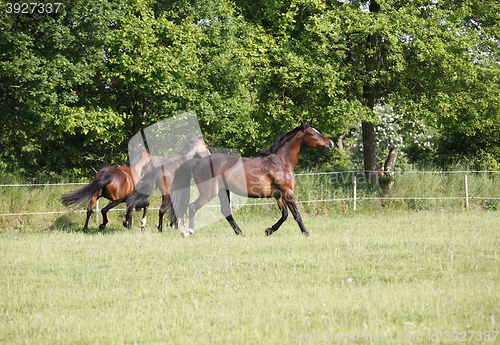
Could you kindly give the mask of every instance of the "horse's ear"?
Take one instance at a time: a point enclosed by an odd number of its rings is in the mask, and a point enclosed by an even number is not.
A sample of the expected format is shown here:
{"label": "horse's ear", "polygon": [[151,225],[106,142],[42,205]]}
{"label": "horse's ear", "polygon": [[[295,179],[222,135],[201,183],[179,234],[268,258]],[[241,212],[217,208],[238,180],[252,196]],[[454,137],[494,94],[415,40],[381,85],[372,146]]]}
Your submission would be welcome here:
{"label": "horse's ear", "polygon": [[306,124],[302,121],[301,122],[302,129],[303,127],[305,129],[306,128]]}
{"label": "horse's ear", "polygon": [[312,127],[312,118],[307,124],[311,127]]}

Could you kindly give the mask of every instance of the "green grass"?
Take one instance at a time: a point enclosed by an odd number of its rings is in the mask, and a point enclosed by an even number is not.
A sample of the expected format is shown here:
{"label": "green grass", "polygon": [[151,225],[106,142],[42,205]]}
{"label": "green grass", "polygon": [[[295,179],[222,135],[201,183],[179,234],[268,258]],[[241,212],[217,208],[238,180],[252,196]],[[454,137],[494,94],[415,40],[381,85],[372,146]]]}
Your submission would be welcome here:
{"label": "green grass", "polygon": [[264,229],[277,220],[277,212],[263,211],[253,218],[247,210],[234,216],[247,237],[236,237],[227,223],[222,221],[198,229],[194,236],[182,240],[178,231],[167,229],[162,235],[150,228],[144,233],[122,229],[115,220],[105,233],[80,233],[83,214],[65,215],[48,228],[25,225],[20,231],[4,228],[0,233],[0,343],[71,344],[163,343],[182,344],[284,344],[307,334],[338,335],[360,332],[365,334],[422,335],[425,344],[429,335],[439,333],[439,343],[445,343],[445,331],[498,331],[500,327],[500,262],[498,226],[498,213],[493,211],[398,211],[379,208],[377,212],[358,212],[303,218],[311,237],[303,237],[293,219],[289,219],[278,232],[269,237],[264,237]]}

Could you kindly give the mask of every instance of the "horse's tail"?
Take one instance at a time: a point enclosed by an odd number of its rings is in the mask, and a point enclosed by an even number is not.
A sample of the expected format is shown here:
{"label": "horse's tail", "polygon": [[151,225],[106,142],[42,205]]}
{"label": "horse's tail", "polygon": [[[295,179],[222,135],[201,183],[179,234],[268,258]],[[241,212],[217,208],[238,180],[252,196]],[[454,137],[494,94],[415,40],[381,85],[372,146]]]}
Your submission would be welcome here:
{"label": "horse's tail", "polygon": [[113,176],[110,172],[106,172],[94,181],[79,189],[70,193],[63,194],[61,198],[63,204],[67,207],[73,207],[76,209],[81,207],[88,203],[95,194],[107,185],[113,180]]}
{"label": "horse's tail", "polygon": [[190,183],[192,171],[199,161],[198,157],[187,161],[180,166],[175,172],[175,176],[170,189],[170,197],[167,206],[169,213],[169,222],[171,226],[175,226],[179,220],[183,218],[186,213],[190,197]]}
{"label": "horse's tail", "polygon": [[145,175],[143,179],[136,187],[131,196],[128,200],[126,205],[134,205],[137,211],[141,209],[146,208],[149,204],[149,198],[156,186],[157,179],[160,173],[161,166],[155,168],[151,170]]}

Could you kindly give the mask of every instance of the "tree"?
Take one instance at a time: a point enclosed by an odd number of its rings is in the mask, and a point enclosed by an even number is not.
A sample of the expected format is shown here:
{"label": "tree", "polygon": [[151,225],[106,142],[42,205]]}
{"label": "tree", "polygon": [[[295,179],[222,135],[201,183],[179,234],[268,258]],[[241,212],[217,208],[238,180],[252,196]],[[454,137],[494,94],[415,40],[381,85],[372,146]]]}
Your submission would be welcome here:
{"label": "tree", "polygon": [[[156,121],[189,110],[195,110],[208,140],[215,146],[237,148],[242,154],[251,155],[271,141],[273,137],[294,127],[301,120],[314,120],[314,125],[327,136],[341,138],[357,123],[362,124],[364,135],[364,165],[366,170],[378,170],[384,159],[377,159],[377,127],[381,126],[374,110],[375,105],[389,105],[409,123],[420,120],[455,139],[458,155],[500,160],[498,133],[499,127],[499,35],[500,9],[497,3],[472,0],[417,0],[410,2],[398,0],[345,1],[303,0],[209,0],[158,0],[112,1],[83,0],[66,3],[57,14],[0,14],[0,104],[6,115],[1,124],[0,143],[4,148],[0,160],[11,169],[23,169],[31,175],[43,170],[61,172],[63,168],[81,171],[106,164],[121,163],[126,157],[127,138]],[[377,173],[366,175],[375,185]]]}
{"label": "tree", "polygon": [[[344,89],[343,97],[357,107],[359,122],[363,123],[365,170],[377,170],[374,126],[376,122],[373,110],[375,104],[382,102],[396,105],[398,111],[409,120],[420,118],[442,130],[470,133],[469,137],[480,131],[487,131],[498,122],[499,113],[497,108],[499,92],[494,86],[499,77],[499,45],[497,24],[499,17],[498,4],[473,1],[415,1],[411,3],[400,1],[373,0],[369,2],[358,1],[342,2],[332,2],[330,7],[310,18],[311,25],[306,27],[318,42],[324,42],[322,48],[314,53],[329,58],[333,64],[342,66],[339,85]],[[370,181],[376,183],[374,173]]]}
{"label": "tree", "polygon": [[131,3],[125,1],[113,2],[86,0],[62,6],[59,13],[48,15],[8,15],[2,11],[2,31],[0,35],[1,59],[0,72],[1,102],[7,115],[2,123],[0,141],[5,148],[0,159],[12,170],[20,170],[33,175],[42,170],[60,172],[68,169],[83,173],[81,166],[118,164],[125,160],[127,139],[151,123],[187,110],[196,110],[210,141],[232,145],[244,138],[252,140],[255,125],[249,115],[251,93],[250,76],[252,70],[249,51],[256,47],[254,33],[228,2],[218,1],[212,3],[184,1],[185,7],[181,12],[179,3],[139,0]]}
{"label": "tree", "polygon": [[44,170],[61,172],[66,168],[74,167],[81,163],[81,156],[90,156],[89,160],[94,160],[101,156],[101,151],[92,144],[98,141],[119,143],[122,138],[115,136],[112,140],[107,132],[120,124],[119,116],[114,112],[106,110],[102,111],[94,97],[88,97],[99,89],[99,75],[103,65],[104,57],[100,48],[102,43],[106,38],[106,19],[110,14],[110,7],[98,1],[88,1],[92,8],[88,12],[84,10],[86,4],[77,2],[61,5],[57,13],[45,14],[32,13],[26,14],[1,12],[0,47],[0,101],[3,111],[0,135],[0,144],[5,148],[1,153],[0,160],[9,165],[11,171],[17,170],[28,173]]}

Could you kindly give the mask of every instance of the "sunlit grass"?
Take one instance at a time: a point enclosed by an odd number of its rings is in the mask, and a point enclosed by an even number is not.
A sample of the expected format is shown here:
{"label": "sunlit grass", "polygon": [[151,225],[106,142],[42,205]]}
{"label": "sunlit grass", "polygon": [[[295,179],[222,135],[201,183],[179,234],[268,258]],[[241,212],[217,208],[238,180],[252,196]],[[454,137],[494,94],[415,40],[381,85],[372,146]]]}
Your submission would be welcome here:
{"label": "sunlit grass", "polygon": [[499,281],[500,261],[497,211],[425,211],[421,212],[387,211],[376,212],[354,213],[316,217],[304,216],[304,222],[312,236],[304,238],[292,217],[274,235],[265,238],[264,229],[275,222],[279,215],[273,211],[253,217],[245,211],[234,214],[246,237],[236,237],[227,222],[222,221],[197,229],[195,236],[183,240],[177,231],[168,229],[160,235],[151,224],[145,233],[123,229],[115,223],[104,233],[81,234],[80,225],[62,221],[50,228],[23,228],[19,233],[12,230],[0,232],[0,272],[0,343],[180,343],[275,344],[288,342],[300,334],[347,334],[360,331],[371,334],[422,334],[425,338],[439,331],[442,340],[445,331],[498,331],[500,303]]}

